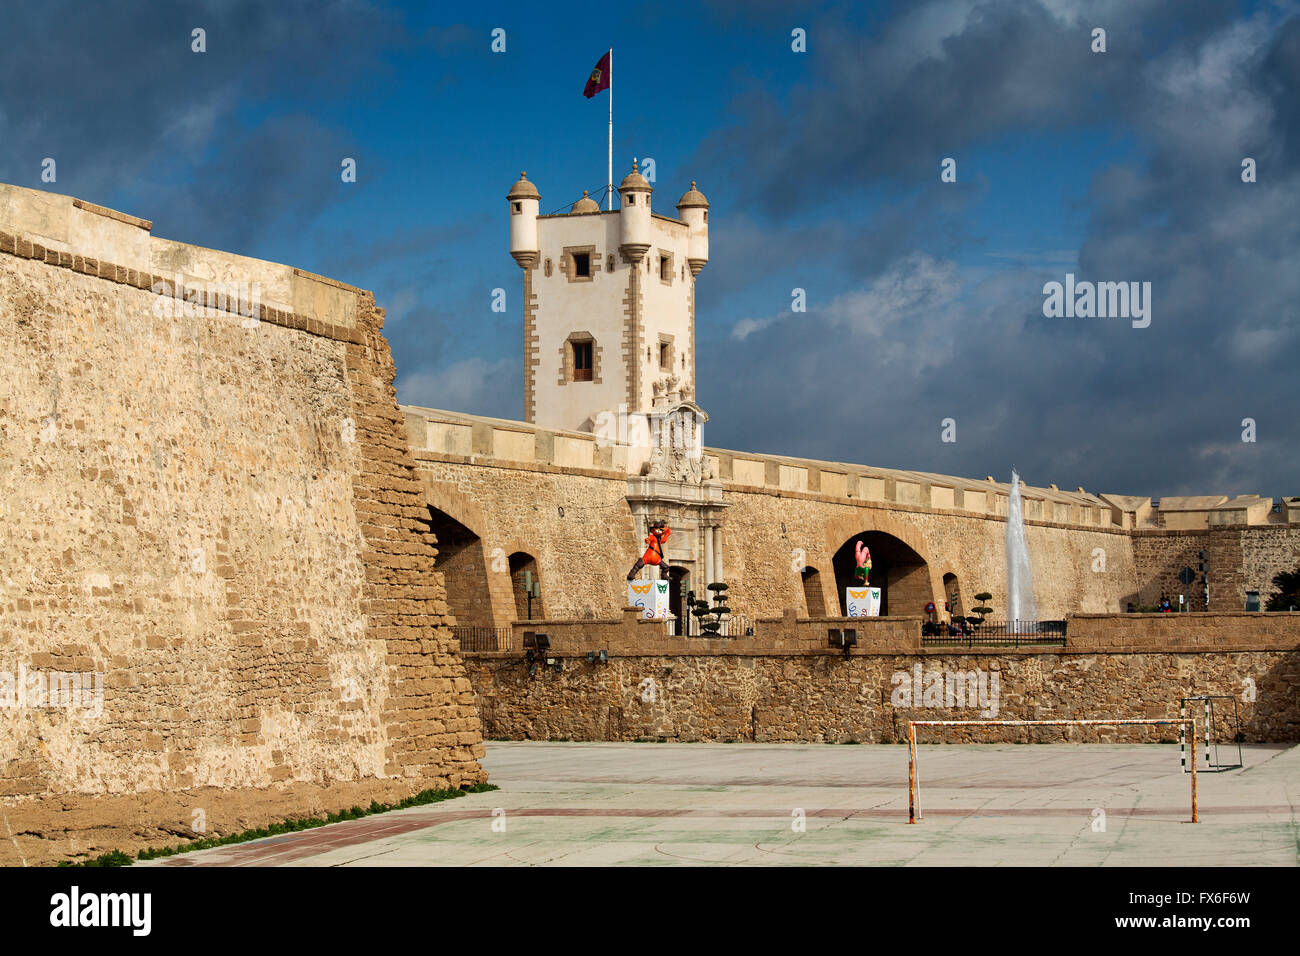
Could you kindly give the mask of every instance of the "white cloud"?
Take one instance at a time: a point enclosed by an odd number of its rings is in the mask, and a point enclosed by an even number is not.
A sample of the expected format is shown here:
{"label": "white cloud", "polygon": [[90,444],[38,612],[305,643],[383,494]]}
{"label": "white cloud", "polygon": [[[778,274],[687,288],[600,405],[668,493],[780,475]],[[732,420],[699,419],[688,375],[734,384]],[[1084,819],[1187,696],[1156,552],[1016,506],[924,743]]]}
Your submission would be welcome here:
{"label": "white cloud", "polygon": [[777,321],[776,317],[761,319],[745,318],[737,321],[733,326],[731,332],[731,337],[736,340],[742,341],[754,333],[762,330]]}
{"label": "white cloud", "polygon": [[897,261],[865,290],[845,293],[833,300],[827,308],[827,315],[833,323],[850,327],[853,331],[877,338],[893,335],[912,338],[914,330],[932,323],[941,313],[950,309],[961,292],[961,283],[955,263],[936,259],[924,253],[914,252]]}
{"label": "white cloud", "polygon": [[512,358],[491,361],[474,357],[434,369],[420,370],[400,376],[398,382],[398,399],[400,403],[499,417],[520,419],[521,370],[519,361]]}

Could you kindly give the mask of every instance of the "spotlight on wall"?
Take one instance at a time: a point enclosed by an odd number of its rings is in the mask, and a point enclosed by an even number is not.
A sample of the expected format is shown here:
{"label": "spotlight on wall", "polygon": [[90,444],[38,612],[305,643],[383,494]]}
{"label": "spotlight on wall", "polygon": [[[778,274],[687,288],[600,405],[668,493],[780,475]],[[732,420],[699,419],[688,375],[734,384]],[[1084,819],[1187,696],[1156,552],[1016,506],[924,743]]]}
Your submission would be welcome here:
{"label": "spotlight on wall", "polygon": [[548,668],[553,668],[557,674],[563,671],[563,663],[562,659],[556,658],[546,658],[546,664]]}
{"label": "spotlight on wall", "polygon": [[845,657],[850,656],[850,648],[857,645],[857,634],[855,629],[828,628],[828,646],[835,648],[842,648]]}
{"label": "spotlight on wall", "polygon": [[539,652],[549,649],[550,645],[549,637],[543,633],[528,631],[523,631],[523,646],[526,648],[536,648]]}
{"label": "spotlight on wall", "polygon": [[590,651],[585,654],[585,659],[588,664],[594,664],[597,659],[597,655],[595,651]]}
{"label": "spotlight on wall", "polygon": [[598,660],[602,663],[608,663],[609,659],[608,651],[602,648],[598,653]]}

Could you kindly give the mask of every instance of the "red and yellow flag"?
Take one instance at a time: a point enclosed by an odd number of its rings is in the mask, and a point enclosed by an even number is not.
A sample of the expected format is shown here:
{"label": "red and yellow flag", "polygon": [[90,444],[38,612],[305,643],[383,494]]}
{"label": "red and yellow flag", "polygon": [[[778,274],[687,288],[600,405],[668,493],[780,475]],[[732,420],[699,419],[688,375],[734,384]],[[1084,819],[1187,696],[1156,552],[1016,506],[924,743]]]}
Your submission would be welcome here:
{"label": "red and yellow flag", "polygon": [[608,50],[600,59],[591,73],[584,89],[584,97],[591,98],[601,92],[610,88],[611,72],[611,54]]}

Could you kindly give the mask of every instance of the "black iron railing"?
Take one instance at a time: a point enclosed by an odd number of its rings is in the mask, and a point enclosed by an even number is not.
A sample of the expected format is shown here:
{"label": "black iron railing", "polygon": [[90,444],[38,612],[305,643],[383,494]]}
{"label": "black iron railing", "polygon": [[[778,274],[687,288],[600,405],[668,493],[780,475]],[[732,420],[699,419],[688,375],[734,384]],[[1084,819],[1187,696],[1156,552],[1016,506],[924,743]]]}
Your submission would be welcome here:
{"label": "black iron railing", "polygon": [[513,649],[512,628],[502,627],[457,625],[452,627],[453,634],[459,641],[462,652],[480,652],[507,651]]}
{"label": "black iron railing", "polygon": [[983,646],[1006,647],[1035,646],[1063,646],[1066,640],[1066,620],[1041,621],[986,621],[981,624],[922,624],[922,646],[963,646],[968,647]]}
{"label": "black iron railing", "polygon": [[[733,614],[722,621],[718,637],[732,637],[753,636],[753,625],[750,619],[744,615]],[[685,636],[694,637],[706,636],[701,632],[701,622],[698,618],[691,616],[688,623],[681,618],[670,618],[664,621],[665,632],[668,636],[673,637],[683,636],[683,630],[690,627]]]}

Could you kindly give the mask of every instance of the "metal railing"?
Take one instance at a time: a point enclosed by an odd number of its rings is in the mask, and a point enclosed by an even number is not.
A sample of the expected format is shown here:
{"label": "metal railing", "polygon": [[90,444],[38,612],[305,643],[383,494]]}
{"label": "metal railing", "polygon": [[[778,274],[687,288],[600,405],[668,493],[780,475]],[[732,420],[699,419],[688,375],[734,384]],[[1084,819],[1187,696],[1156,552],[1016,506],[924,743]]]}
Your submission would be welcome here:
{"label": "metal railing", "polygon": [[452,627],[453,635],[459,640],[461,652],[488,652],[513,650],[512,627],[456,625]]}
{"label": "metal railing", "polygon": [[[753,634],[753,622],[745,615],[732,614],[722,622],[718,637],[740,637]],[[698,618],[692,616],[687,619],[685,625],[682,618],[674,618],[666,619],[663,623],[667,636],[674,637],[683,636],[683,628],[688,624],[689,630],[684,636],[693,637],[702,637],[701,622]]]}
{"label": "metal railing", "polygon": [[922,629],[922,646],[1009,647],[1032,646],[1063,646],[1066,641],[1066,620],[1036,621],[1009,621],[986,621],[981,624],[961,624],[959,633],[953,633],[947,624],[923,624]]}

